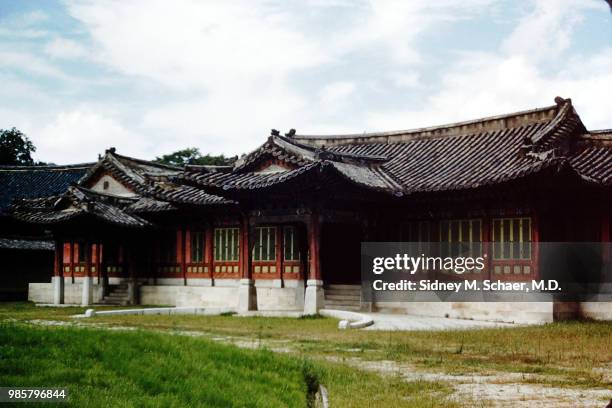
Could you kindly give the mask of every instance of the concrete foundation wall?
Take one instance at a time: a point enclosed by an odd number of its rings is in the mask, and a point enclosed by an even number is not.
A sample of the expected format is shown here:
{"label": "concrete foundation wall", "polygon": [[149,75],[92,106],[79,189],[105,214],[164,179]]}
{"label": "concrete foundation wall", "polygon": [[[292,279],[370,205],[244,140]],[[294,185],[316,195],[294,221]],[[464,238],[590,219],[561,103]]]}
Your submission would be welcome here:
{"label": "concrete foundation wall", "polygon": [[217,308],[230,307],[236,307],[238,300],[237,296],[238,292],[238,287],[229,287],[217,286],[213,287],[201,286],[173,286],[169,285],[163,286],[158,286],[146,285],[140,287],[140,303],[148,305],[165,305],[182,307],[183,306],[193,306]]}
{"label": "concrete foundation wall", "polygon": [[179,286],[160,286],[144,285],[139,288],[140,303],[147,305],[176,306],[177,294],[177,289],[182,288]]}
{"label": "concrete foundation wall", "polygon": [[[220,308],[229,307],[238,307],[238,282],[234,280],[214,280],[214,286],[210,286],[211,282],[199,282],[195,285],[144,285],[140,287],[140,303],[148,305],[165,305],[182,307],[186,306]],[[301,287],[296,281],[282,285],[268,281],[264,282],[256,281],[257,305],[258,310],[303,310],[303,282]]]}
{"label": "concrete foundation wall", "polygon": [[404,313],[414,315],[468,319],[488,321],[519,323],[527,324],[532,323],[545,323],[553,321],[553,302],[407,302],[403,303],[381,302],[374,304],[374,311]]}
{"label": "concrete foundation wall", "polygon": [[280,281],[273,280],[269,281],[255,281],[257,301],[257,310],[297,310],[302,311],[304,307],[304,281],[285,281],[283,285]]}
{"label": "concrete foundation wall", "polygon": [[580,310],[580,316],[596,320],[612,320],[612,302],[583,302],[579,304]]}
{"label": "concrete foundation wall", "polygon": [[[51,304],[54,303],[54,283],[29,283],[28,296],[28,300],[35,303]],[[72,283],[72,279],[65,279],[64,284],[64,303],[79,305],[82,303],[83,290],[82,281],[83,278],[75,278],[75,283]],[[92,302],[97,303],[101,301],[103,296],[103,286],[96,283],[92,283]]]}
{"label": "concrete foundation wall", "polygon": [[39,303],[54,303],[54,289],[52,283],[29,283],[28,288],[28,300],[32,302]]}

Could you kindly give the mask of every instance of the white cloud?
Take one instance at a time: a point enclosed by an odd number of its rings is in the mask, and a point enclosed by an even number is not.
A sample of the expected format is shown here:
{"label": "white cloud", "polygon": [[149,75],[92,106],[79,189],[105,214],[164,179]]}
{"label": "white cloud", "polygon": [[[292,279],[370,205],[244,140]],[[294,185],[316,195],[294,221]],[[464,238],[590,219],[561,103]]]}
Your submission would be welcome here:
{"label": "white cloud", "polygon": [[89,1],[71,2],[69,8],[72,15],[82,21],[90,31],[94,42],[98,44],[103,58],[110,66],[127,74],[145,77],[182,90],[198,87],[210,88],[221,87],[229,83],[255,83],[262,80],[274,80],[283,77],[294,70],[314,67],[324,62],[328,57],[316,43],[292,27],[292,16],[278,9],[251,2],[202,2],[186,0],[174,2],[170,8],[166,1],[142,1],[112,3],[114,7],[98,2]]}
{"label": "white cloud", "polygon": [[584,20],[581,11],[588,9],[598,9],[605,11],[606,6],[601,0],[536,0],[534,10],[521,19],[511,35],[505,40],[502,48],[509,55],[523,55],[533,59],[544,60],[557,57],[570,46],[572,33],[575,26]]}
{"label": "white cloud", "polygon": [[391,79],[396,86],[400,88],[415,88],[420,86],[420,76],[418,72],[412,71],[406,72],[397,72],[390,74]]}
{"label": "white cloud", "polygon": [[44,59],[39,57],[28,51],[22,51],[9,47],[4,47],[0,46],[0,68],[9,68],[14,70],[18,70],[22,72],[27,72],[36,76],[42,76],[60,78],[67,78],[67,76],[59,69]]}
{"label": "white cloud", "polygon": [[320,92],[320,102],[329,106],[329,107],[346,102],[347,98],[352,95],[355,91],[355,84],[351,82],[347,81],[339,81],[326,85]]}
{"label": "white cloud", "polygon": [[560,2],[536,0],[533,9],[520,20],[497,52],[463,52],[441,76],[438,89],[425,98],[420,109],[413,106],[401,106],[396,110],[374,111],[367,115],[368,130],[385,129],[403,129],[447,123],[538,107],[552,105],[555,96],[571,97],[586,126],[592,129],[611,126],[608,106],[609,92],[612,87],[612,47],[589,56],[577,53],[560,55],[565,51],[570,51],[570,39],[576,24],[582,20],[581,13],[586,9],[597,8],[606,13],[605,7],[596,2],[567,0]]}
{"label": "white cloud", "polygon": [[65,163],[89,161],[94,161],[99,153],[112,146],[117,146],[121,154],[140,156],[149,148],[142,136],[126,129],[114,120],[88,108],[82,108],[69,111],[61,112],[49,123],[43,127],[33,131],[28,132],[37,147],[37,153],[41,160],[49,158],[58,163]]}
{"label": "white cloud", "polygon": [[[425,126],[551,104],[555,95],[572,97],[587,126],[593,127],[610,126],[604,92],[610,88],[612,52],[587,53],[572,43],[574,32],[590,7],[602,7],[606,17],[605,2],[595,6],[596,0],[531,1],[520,19],[504,13],[505,8],[517,9],[516,5],[487,0],[393,1],[373,0],[293,3],[270,1],[214,1],[178,0],[170,6],[163,0],[100,3],[92,0],[66,0],[67,12],[80,23],[77,31],[51,33],[43,39],[12,38],[0,48],[0,77],[13,78],[17,70],[38,85],[33,91],[47,92],[28,104],[27,99],[9,95],[5,100],[23,102],[0,110],[0,119],[16,117],[39,146],[39,159],[60,162],[88,160],[113,144],[122,152],[148,158],[192,145],[205,152],[234,154],[248,151],[264,141],[270,128],[285,130],[295,126],[300,133],[356,132]],[[512,32],[494,46],[487,42],[471,42],[460,36],[456,43],[449,44],[444,57],[458,56],[442,67],[439,50],[430,48],[426,40],[444,31],[448,35],[461,24],[476,24],[490,17]],[[22,30],[42,30],[34,17]],[[17,95],[23,87],[12,84],[3,94]],[[488,36],[492,30],[489,26],[482,33]],[[70,76],[59,69],[69,67]]]}
{"label": "white cloud", "polygon": [[75,41],[63,38],[56,38],[46,44],[44,50],[46,54],[53,58],[70,59],[80,58],[89,56],[89,51],[79,43]]}

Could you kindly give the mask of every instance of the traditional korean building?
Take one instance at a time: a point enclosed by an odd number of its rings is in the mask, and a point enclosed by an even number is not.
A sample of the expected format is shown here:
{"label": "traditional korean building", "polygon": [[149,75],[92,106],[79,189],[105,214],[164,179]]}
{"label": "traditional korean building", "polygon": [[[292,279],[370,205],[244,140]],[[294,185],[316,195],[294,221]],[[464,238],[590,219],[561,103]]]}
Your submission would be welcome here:
{"label": "traditional korean building", "polygon": [[575,313],[596,318],[611,318],[610,303],[566,304],[562,302],[520,303],[439,303],[409,302],[394,304],[360,301],[360,243],[364,241],[410,241],[464,243],[490,255],[480,278],[527,282],[540,276],[539,242],[584,241],[601,243],[600,260],[609,267],[610,218],[612,214],[612,131],[588,131],[568,99],[556,98],[554,106],[452,124],[412,130],[350,135],[307,136],[291,131],[283,136],[275,129],[262,146],[228,167],[191,166],[176,168],[122,156],[112,149],[76,183],[61,194],[42,199],[20,201],[14,207],[14,218],[51,229],[55,239],[54,276],[48,282],[30,283],[30,300],[49,303],[132,303],[235,308],[239,310],[301,310],[312,315],[322,308],[385,310],[422,314],[510,321],[545,321]]}
{"label": "traditional korean building", "polygon": [[52,274],[53,254],[53,237],[44,227],[34,224],[21,222],[10,216],[9,209],[12,200],[19,199],[43,197],[64,192],[70,184],[79,180],[93,163],[80,164],[67,166],[46,165],[42,166],[0,166],[0,300],[24,300],[28,297],[28,282],[45,281]]}

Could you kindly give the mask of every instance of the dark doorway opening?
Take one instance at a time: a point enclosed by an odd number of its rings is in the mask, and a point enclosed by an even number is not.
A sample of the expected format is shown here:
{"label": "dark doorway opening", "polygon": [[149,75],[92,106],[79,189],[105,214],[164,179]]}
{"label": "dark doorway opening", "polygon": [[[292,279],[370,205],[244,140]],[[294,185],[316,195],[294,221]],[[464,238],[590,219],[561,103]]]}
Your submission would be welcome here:
{"label": "dark doorway opening", "polygon": [[334,223],[332,224],[323,224],[321,234],[321,264],[323,280],[327,283],[340,284],[360,284],[361,280],[360,264],[361,242],[361,226],[354,224]]}

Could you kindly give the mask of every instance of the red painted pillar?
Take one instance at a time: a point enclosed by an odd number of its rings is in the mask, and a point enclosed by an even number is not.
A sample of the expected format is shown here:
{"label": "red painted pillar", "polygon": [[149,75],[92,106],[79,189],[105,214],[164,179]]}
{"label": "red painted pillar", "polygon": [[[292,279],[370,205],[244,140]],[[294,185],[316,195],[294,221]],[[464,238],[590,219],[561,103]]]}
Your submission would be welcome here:
{"label": "red painted pillar", "polygon": [[284,237],[283,230],[282,226],[276,226],[275,229],[276,237],[275,242],[276,248],[275,246],[276,262],[276,275],[277,280],[282,278],[284,265],[283,263],[284,257]]}
{"label": "red painted pillar", "polygon": [[308,241],[310,257],[307,283],[304,302],[304,314],[309,315],[316,315],[324,306],[324,295],[320,257],[320,232],[321,228],[319,214],[313,211],[308,222]]}
{"label": "red painted pillar", "polygon": [[74,253],[74,249],[76,244],[72,241],[69,245],[69,263],[72,283],[74,283]]}
{"label": "red painted pillar", "polygon": [[54,304],[58,305],[64,303],[64,286],[63,267],[64,247],[63,242],[57,240],[55,241],[54,260],[54,275],[52,279],[53,284],[54,288]]}
{"label": "red painted pillar", "polygon": [[208,269],[208,273],[210,274],[210,278],[213,279],[213,257],[214,259],[213,248],[214,243],[213,240],[214,239],[213,232],[213,227],[214,226],[210,225],[206,227],[205,236],[205,243],[204,241],[205,249],[204,258],[205,264]]}
{"label": "red painted pillar", "polygon": [[186,269],[185,252],[185,240],[184,231],[180,228],[177,232],[177,262],[180,266],[182,275],[184,281],[184,285],[187,285]]}
{"label": "red painted pillar", "polygon": [[63,242],[59,241],[56,240],[54,244],[54,276],[62,276],[63,274],[63,264],[62,266],[63,258]]}
{"label": "red painted pillar", "polygon": [[255,283],[252,279],[252,273],[250,225],[248,215],[243,215],[241,225],[242,236],[240,240],[240,245],[241,249],[240,253],[241,259],[241,277],[238,296],[238,311],[243,312],[257,309],[257,303]]}
{"label": "red painted pillar", "polygon": [[308,279],[311,280],[321,280],[322,278],[320,259],[320,222],[318,214],[313,213],[310,218],[308,228],[308,235],[310,258],[309,264]]}
{"label": "red painted pillar", "polygon": [[242,279],[252,279],[252,264],[250,230],[249,220],[248,216],[243,216],[242,221],[241,235],[240,244],[241,249],[240,253],[241,259],[241,275]]}
{"label": "red painted pillar", "polygon": [[93,304],[93,293],[91,271],[91,255],[92,247],[89,241],[83,243],[80,245],[84,245],[84,267],[85,275],[82,279],[82,305],[85,306]]}

